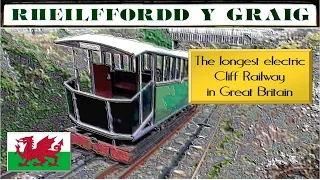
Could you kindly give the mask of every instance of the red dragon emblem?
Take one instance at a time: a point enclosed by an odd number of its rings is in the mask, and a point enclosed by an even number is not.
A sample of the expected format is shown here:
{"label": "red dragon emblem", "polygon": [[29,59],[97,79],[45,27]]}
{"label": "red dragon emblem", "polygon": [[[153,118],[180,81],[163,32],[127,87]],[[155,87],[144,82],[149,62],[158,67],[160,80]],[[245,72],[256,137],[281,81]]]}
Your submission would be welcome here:
{"label": "red dragon emblem", "polygon": [[[48,136],[47,136],[38,142],[36,147],[37,148],[33,149],[34,143],[33,136],[29,136],[31,137],[26,137],[16,140],[18,143],[16,146],[16,152],[22,159],[26,159],[24,163],[20,163],[19,166],[28,166],[28,163],[30,160],[37,159],[39,160],[39,163],[35,163],[32,165],[37,166],[44,166],[42,165],[48,161],[44,158],[47,157],[52,158],[54,159],[54,163],[49,163],[49,166],[57,166],[58,156],[56,156],[57,153],[61,151],[61,146],[63,146],[63,139],[56,145],[52,148],[55,150],[50,150],[52,146],[52,145],[55,141],[54,140],[56,137],[49,139]],[[20,147],[19,143],[27,144],[26,145],[22,154],[21,150],[20,152]]]}

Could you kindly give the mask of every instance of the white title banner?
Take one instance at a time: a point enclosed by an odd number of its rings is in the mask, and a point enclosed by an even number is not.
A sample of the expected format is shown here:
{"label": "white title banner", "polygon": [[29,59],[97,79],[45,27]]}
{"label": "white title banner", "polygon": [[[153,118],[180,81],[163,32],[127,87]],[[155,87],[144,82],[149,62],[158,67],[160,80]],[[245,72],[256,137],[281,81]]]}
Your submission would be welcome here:
{"label": "white title banner", "polygon": [[316,6],[309,4],[192,4],[188,5],[184,4],[130,4],[77,4],[73,5],[69,4],[15,4],[4,6],[4,26],[98,26],[317,26],[317,13]]}

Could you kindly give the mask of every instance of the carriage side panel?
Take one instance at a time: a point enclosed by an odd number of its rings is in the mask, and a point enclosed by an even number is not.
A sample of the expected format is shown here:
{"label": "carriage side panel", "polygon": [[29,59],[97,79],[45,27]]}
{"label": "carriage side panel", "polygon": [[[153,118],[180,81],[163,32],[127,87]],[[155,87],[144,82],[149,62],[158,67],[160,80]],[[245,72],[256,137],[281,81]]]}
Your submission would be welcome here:
{"label": "carriage side panel", "polygon": [[155,98],[155,122],[156,124],[161,123],[181,109],[188,105],[188,82],[187,80],[182,83],[177,82],[177,83],[165,85],[157,87],[156,88],[155,93],[156,91]]}

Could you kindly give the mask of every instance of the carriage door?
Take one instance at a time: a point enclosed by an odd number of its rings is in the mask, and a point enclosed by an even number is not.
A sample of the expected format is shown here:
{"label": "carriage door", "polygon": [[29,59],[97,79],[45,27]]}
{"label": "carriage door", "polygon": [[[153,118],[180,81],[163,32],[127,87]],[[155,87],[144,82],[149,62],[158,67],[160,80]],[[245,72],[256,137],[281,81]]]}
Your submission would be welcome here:
{"label": "carriage door", "polygon": [[93,50],[92,58],[93,62],[92,66],[93,76],[93,81],[94,93],[97,95],[107,98],[111,98],[112,96],[112,85],[110,73],[110,66],[104,64],[105,55],[106,54],[94,51]]}

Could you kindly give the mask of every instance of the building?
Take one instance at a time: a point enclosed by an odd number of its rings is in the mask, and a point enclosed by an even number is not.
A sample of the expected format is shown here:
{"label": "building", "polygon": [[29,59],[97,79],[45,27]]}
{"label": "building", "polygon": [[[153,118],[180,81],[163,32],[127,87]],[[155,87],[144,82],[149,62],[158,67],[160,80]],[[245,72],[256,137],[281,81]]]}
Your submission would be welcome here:
{"label": "building", "polygon": [[272,38],[272,37],[284,35],[284,31],[279,29],[280,30],[274,30],[270,28],[211,28],[172,28],[167,30],[173,40],[173,49],[185,49],[189,48],[184,44],[191,44],[194,42],[198,42],[206,46],[210,44],[223,45],[233,46],[237,47],[242,46],[253,44],[257,44],[261,39]]}

